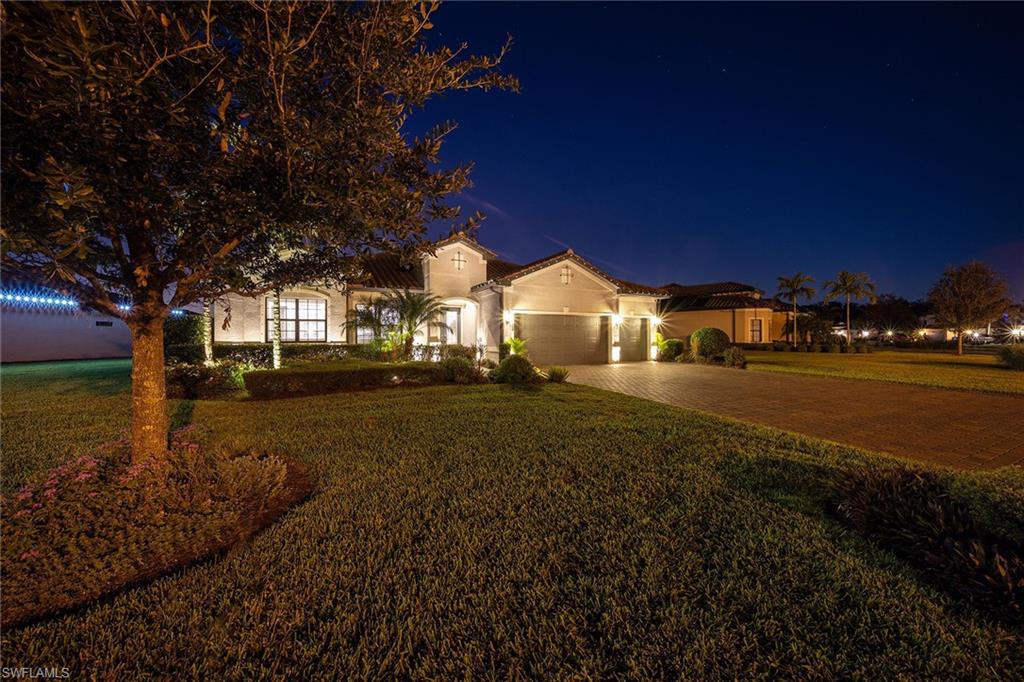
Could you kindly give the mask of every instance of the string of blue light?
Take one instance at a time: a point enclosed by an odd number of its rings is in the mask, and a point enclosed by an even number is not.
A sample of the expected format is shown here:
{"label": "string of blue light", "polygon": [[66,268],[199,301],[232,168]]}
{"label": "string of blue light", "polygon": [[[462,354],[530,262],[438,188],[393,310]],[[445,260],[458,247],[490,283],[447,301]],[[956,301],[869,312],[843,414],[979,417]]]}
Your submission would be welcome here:
{"label": "string of blue light", "polygon": [[[55,308],[69,311],[79,307],[78,302],[71,298],[59,295],[55,292],[44,289],[13,289],[9,290],[0,290],[0,303],[17,307]],[[171,311],[172,315],[183,315],[186,311],[182,309],[175,309]],[[117,307],[126,312],[131,309],[130,304],[121,304]]]}

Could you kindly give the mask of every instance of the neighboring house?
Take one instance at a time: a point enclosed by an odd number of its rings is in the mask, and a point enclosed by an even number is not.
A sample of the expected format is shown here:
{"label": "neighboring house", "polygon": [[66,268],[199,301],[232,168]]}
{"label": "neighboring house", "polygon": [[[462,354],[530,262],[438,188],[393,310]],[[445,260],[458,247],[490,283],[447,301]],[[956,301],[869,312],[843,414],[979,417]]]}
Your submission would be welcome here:
{"label": "neighboring house", "polygon": [[81,310],[75,301],[45,288],[5,280],[0,295],[0,362],[13,362],[126,357],[131,356],[131,335],[126,325],[117,318]]}
{"label": "neighboring house", "polygon": [[660,288],[668,295],[659,302],[659,314],[662,320],[661,333],[668,338],[684,338],[700,327],[715,327],[725,331],[733,343],[764,343],[784,339],[783,328],[791,314],[773,300],[762,298],[762,291],[753,286],[735,282],[720,282],[715,283],[691,285],[667,284]]}
{"label": "neighboring house", "polygon": [[[526,339],[529,356],[538,364],[601,363],[644,360],[651,358],[658,299],[665,295],[662,290],[617,279],[568,250],[525,265],[510,263],[461,232],[431,245],[410,262],[403,262],[398,254],[382,253],[364,258],[362,275],[341,288],[295,287],[282,291],[282,336],[284,342],[361,343],[372,341],[371,331],[348,323],[349,311],[395,289],[429,293],[440,298],[445,308],[444,321],[451,331],[432,325],[417,331],[416,344],[454,343],[482,347],[490,358],[497,359],[501,342],[513,336]],[[220,343],[269,342],[272,316],[271,297],[247,298],[232,296],[214,306],[214,339]],[[225,306],[230,306],[230,323],[224,328]]]}

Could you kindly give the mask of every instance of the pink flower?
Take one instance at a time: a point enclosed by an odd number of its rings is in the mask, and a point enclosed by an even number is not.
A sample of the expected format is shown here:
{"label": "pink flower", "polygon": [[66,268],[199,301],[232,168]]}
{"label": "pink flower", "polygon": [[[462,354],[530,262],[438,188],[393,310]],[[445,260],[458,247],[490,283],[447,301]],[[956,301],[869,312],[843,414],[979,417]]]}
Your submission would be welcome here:
{"label": "pink flower", "polygon": [[15,519],[16,518],[22,518],[28,515],[30,511],[26,509],[22,509],[14,514]]}
{"label": "pink flower", "polygon": [[52,499],[56,497],[57,492],[56,488],[47,488],[44,492],[44,496],[48,499]]}
{"label": "pink flower", "polygon": [[88,480],[95,477],[95,473],[88,471],[81,471],[76,477],[75,481],[81,481]]}
{"label": "pink flower", "polygon": [[25,552],[21,554],[20,559],[24,561],[30,559],[39,558],[41,555],[38,550],[31,550]]}
{"label": "pink flower", "polygon": [[24,501],[29,499],[33,496],[34,492],[30,489],[23,489],[17,493],[16,497],[18,501]]}
{"label": "pink flower", "polygon": [[37,510],[41,508],[42,508],[43,504],[41,502],[37,502],[32,505],[31,509],[33,510]]}
{"label": "pink flower", "polygon": [[98,493],[97,491],[93,491],[88,493],[88,497],[93,498],[91,497],[95,497],[99,494]]}

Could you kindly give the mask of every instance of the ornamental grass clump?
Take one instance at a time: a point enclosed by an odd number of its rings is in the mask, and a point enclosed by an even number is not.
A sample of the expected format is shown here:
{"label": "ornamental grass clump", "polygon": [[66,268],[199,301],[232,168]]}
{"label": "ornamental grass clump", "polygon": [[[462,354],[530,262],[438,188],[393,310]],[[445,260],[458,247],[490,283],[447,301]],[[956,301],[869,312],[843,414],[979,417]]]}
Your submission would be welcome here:
{"label": "ornamental grass clump", "polygon": [[128,586],[144,583],[177,568],[186,566],[241,541],[310,493],[304,469],[271,456],[252,454],[229,454],[201,446],[196,430],[189,428],[174,433],[166,458],[150,464],[132,464],[127,440],[115,442],[57,467],[3,499],[4,525],[2,550],[3,574],[3,627],[13,626],[81,605]]}
{"label": "ornamental grass clump", "polygon": [[724,353],[724,365],[727,367],[745,369],[747,364],[746,356],[743,349],[737,346],[733,346],[726,349]]}
{"label": "ornamental grass clump", "polygon": [[548,381],[552,383],[564,383],[567,379],[570,373],[568,368],[560,366],[553,366],[548,369],[547,374]]}
{"label": "ornamental grass clump", "polygon": [[836,514],[844,523],[893,552],[920,570],[933,584],[985,610],[1017,622],[1024,620],[1024,553],[1018,542],[996,535],[978,525],[967,506],[952,496],[944,480],[936,472],[898,467],[858,469],[844,473],[838,479],[838,495],[835,507]]}

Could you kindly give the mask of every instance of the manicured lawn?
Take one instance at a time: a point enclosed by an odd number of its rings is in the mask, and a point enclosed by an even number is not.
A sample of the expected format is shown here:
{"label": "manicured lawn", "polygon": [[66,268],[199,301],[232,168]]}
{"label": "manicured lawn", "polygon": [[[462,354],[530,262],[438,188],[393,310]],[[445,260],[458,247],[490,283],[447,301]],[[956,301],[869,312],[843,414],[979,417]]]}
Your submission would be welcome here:
{"label": "manicured lawn", "polygon": [[[576,385],[551,385],[528,390],[486,385],[390,389],[284,400],[175,403],[178,418],[211,428],[218,443],[288,454],[307,462],[320,485],[316,495],[237,552],[120,595],[74,615],[2,634],[4,666],[61,666],[100,677],[308,677],[568,677],[1011,678],[1024,667],[1021,632],[994,623],[921,582],[906,565],[831,521],[824,510],[838,466],[887,466],[891,459]],[[62,366],[2,369],[5,489],[117,432],[125,425],[127,365],[66,364]],[[993,474],[956,474],[974,504],[1011,526],[1023,517],[1020,472],[1003,469]]]}
{"label": "manicured lawn", "polygon": [[862,354],[809,353],[766,351],[747,351],[748,368],[752,370],[805,374],[833,377],[882,381],[967,390],[1007,393],[1024,393],[1024,373],[1011,370],[1000,365],[996,357],[988,355],[971,355],[957,356],[947,353],[884,351]]}

